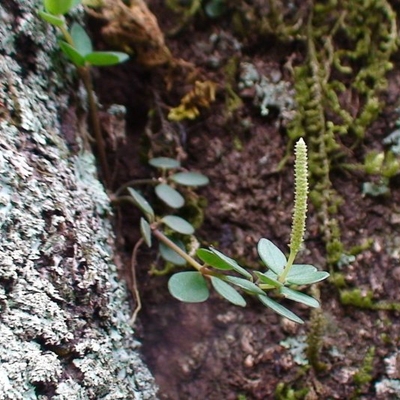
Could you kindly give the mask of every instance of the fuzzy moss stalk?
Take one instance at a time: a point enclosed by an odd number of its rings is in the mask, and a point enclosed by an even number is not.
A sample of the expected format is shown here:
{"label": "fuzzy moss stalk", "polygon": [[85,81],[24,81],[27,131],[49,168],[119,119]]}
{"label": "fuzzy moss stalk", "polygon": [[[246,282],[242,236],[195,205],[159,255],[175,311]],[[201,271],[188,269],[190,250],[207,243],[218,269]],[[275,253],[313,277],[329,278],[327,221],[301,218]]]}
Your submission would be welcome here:
{"label": "fuzzy moss stalk", "polygon": [[305,229],[307,209],[308,183],[307,149],[306,145],[302,137],[300,138],[295,145],[295,165],[294,169],[295,173],[295,195],[292,227],[290,243],[290,252],[287,264],[279,279],[282,282],[284,282],[288,274],[297,254],[301,247],[303,240]]}
{"label": "fuzzy moss stalk", "polygon": [[323,345],[323,340],[327,325],[327,321],[322,312],[320,308],[318,309],[313,309],[311,315],[311,319],[309,324],[309,328],[306,341],[307,343],[306,355],[310,365],[311,365],[315,372],[322,372],[327,369],[327,365],[320,360],[321,352]]}

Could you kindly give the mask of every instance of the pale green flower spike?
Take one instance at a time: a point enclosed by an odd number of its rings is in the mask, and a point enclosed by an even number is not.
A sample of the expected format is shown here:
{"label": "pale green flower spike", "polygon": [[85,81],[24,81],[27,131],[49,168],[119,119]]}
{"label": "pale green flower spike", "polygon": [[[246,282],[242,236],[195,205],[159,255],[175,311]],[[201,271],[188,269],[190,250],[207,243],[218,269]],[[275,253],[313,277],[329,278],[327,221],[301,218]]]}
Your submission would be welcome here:
{"label": "pale green flower spike", "polygon": [[295,165],[294,169],[295,173],[295,195],[293,217],[290,245],[290,252],[288,261],[278,281],[284,282],[296,256],[301,247],[303,240],[305,230],[307,207],[308,183],[307,147],[302,137],[300,138],[295,145]]}
{"label": "pale green flower spike", "polygon": [[307,149],[306,145],[303,139],[301,137],[296,144],[295,149],[296,160],[295,161],[295,194],[293,218],[290,246],[291,252],[297,253],[300,249],[302,243],[305,230],[307,207],[308,183]]}

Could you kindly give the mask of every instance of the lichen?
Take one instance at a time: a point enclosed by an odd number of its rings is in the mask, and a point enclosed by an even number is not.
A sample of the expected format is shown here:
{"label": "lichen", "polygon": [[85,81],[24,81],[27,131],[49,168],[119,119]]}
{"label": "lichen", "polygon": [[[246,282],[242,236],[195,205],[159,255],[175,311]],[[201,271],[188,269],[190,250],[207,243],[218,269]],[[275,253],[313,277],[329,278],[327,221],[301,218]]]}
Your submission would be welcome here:
{"label": "lichen", "polygon": [[394,131],[383,140],[383,144],[391,146],[390,147],[392,152],[397,155],[400,155],[400,129],[397,129]]}
{"label": "lichen", "polygon": [[[18,12],[18,19],[1,3],[0,8],[3,23],[0,27],[0,72],[3,84],[0,89],[0,101],[4,106],[0,126],[0,340],[0,399],[6,399],[91,399],[155,399],[156,391],[152,376],[137,354],[138,344],[133,337],[134,333],[128,322],[130,313],[125,284],[119,280],[116,265],[112,262],[113,242],[112,226],[107,218],[111,213],[108,197],[96,176],[94,156],[84,151],[71,156],[61,133],[59,115],[66,106],[71,89],[60,54],[55,65],[52,61],[57,53],[56,40],[49,27],[37,18],[36,12],[42,1],[17,1],[13,2]],[[16,48],[17,43],[24,43],[24,49]],[[14,58],[18,52],[22,52],[19,58]]]}
{"label": "lichen", "polygon": [[263,116],[267,116],[271,107],[274,107],[278,109],[283,119],[289,119],[295,106],[293,89],[290,83],[281,79],[281,74],[276,70],[276,76],[268,76],[260,73],[253,64],[246,62],[242,62],[240,65],[240,73],[238,86],[242,93],[250,88],[254,88],[255,91],[253,99],[254,104],[259,107],[260,113]]}
{"label": "lichen", "polygon": [[302,365],[303,366],[308,365],[308,360],[306,354],[307,342],[306,344],[307,335],[300,335],[296,337],[289,337],[283,341],[280,342],[280,345],[287,349],[289,354],[293,357],[293,361],[298,365]]}
{"label": "lichen", "polygon": [[[385,375],[382,379],[375,383],[376,394],[381,397],[386,396],[383,398],[398,398],[400,395],[400,381],[398,378],[398,362],[400,355],[399,351],[396,351],[385,358],[384,357],[385,369]],[[397,397],[388,397],[389,395],[393,395]]]}

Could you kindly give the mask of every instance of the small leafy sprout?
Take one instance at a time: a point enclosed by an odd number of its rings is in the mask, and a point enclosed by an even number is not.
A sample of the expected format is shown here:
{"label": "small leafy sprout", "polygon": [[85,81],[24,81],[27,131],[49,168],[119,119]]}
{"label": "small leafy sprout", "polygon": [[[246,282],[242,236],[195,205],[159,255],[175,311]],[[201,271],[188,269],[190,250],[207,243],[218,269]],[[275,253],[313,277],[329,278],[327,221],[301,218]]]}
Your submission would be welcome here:
{"label": "small leafy sprout", "polygon": [[206,185],[209,181],[207,177],[199,173],[181,171],[181,165],[179,161],[171,158],[161,157],[149,160],[149,164],[159,171],[159,176],[154,179],[148,179],[132,181],[125,185],[117,191],[117,197],[125,188],[129,194],[129,198],[121,197],[119,198],[130,201],[140,209],[144,215],[140,222],[140,229],[143,240],[150,248],[153,242],[152,236],[157,236],[159,240],[158,250],[160,255],[166,262],[180,266],[185,266],[190,258],[186,253],[185,245],[182,240],[182,236],[194,234],[195,229],[190,223],[181,217],[169,214],[162,217],[156,216],[152,207],[144,197],[139,192],[130,186],[143,183],[155,185],[155,193],[158,198],[171,209],[178,209],[184,206],[185,200],[183,196],[176,188],[180,186],[195,187]]}
{"label": "small leafy sprout", "polygon": [[130,57],[126,54],[121,52],[103,51],[93,51],[91,39],[81,25],[73,23],[69,32],[64,16],[75,6],[82,2],[79,0],[44,0],[44,11],[39,11],[39,14],[42,19],[60,29],[63,35],[65,40],[60,40],[59,45],[64,54],[78,67],[82,67],[90,65],[95,66],[109,66],[121,63],[125,61]]}
{"label": "small leafy sprout", "polygon": [[[142,196],[131,188],[128,189],[135,203],[146,216],[147,221],[141,220],[141,228],[143,239],[147,244],[151,243],[151,235],[155,236],[160,242],[159,249],[162,257],[168,261],[180,266],[190,265],[196,271],[183,271],[173,274],[169,279],[168,288],[172,296],[181,301],[191,303],[202,302],[208,299],[210,294],[210,284],[218,294],[231,303],[242,307],[246,306],[246,301],[241,292],[257,297],[261,303],[280,315],[298,323],[303,323],[303,320],[290,310],[269,296],[266,292],[274,292],[275,296],[282,297],[315,308],[319,307],[319,302],[314,298],[295,289],[298,286],[310,285],[321,281],[329,277],[329,273],[308,264],[293,264],[302,244],[305,230],[308,192],[307,147],[302,138],[295,145],[295,196],[292,228],[289,247],[290,251],[288,257],[274,244],[270,240],[263,238],[258,242],[257,250],[262,262],[267,268],[265,272],[257,271],[249,272],[233,259],[213,248],[206,249],[201,248],[196,251],[196,259],[187,253],[182,242],[162,232],[163,225],[179,234],[191,235],[193,231],[187,221],[172,215],[158,219],[154,217],[154,213]],[[202,175],[190,172],[166,173],[181,166],[176,160],[164,158],[151,159],[149,164],[162,170],[162,179],[157,181],[156,194],[167,204],[171,205],[171,198],[175,198],[175,188],[171,186],[171,182],[179,184],[197,186],[208,183],[208,179]],[[162,185],[162,190],[157,188]]]}
{"label": "small leafy sprout", "polygon": [[199,173],[193,172],[174,172],[181,167],[180,161],[165,157],[159,157],[148,160],[150,165],[160,170],[161,174],[157,181],[158,183],[155,188],[155,192],[158,198],[171,208],[180,209],[184,204],[184,197],[174,188],[177,185],[192,187],[198,187],[206,185],[209,183],[209,179],[205,176]]}
{"label": "small leafy sprout", "polygon": [[110,186],[111,178],[106,155],[104,140],[102,136],[95,97],[93,93],[93,86],[90,71],[90,66],[109,66],[121,63],[125,61],[129,58],[127,54],[121,52],[105,51],[94,51],[91,39],[82,26],[76,23],[72,24],[71,29],[68,28],[64,15],[68,13],[72,8],[82,3],[86,4],[89,0],[43,0],[44,10],[39,10],[39,16],[45,21],[56,27],[61,31],[64,40],[59,40],[59,44],[62,51],[76,67],[87,92],[92,125],[102,172],[106,186]]}

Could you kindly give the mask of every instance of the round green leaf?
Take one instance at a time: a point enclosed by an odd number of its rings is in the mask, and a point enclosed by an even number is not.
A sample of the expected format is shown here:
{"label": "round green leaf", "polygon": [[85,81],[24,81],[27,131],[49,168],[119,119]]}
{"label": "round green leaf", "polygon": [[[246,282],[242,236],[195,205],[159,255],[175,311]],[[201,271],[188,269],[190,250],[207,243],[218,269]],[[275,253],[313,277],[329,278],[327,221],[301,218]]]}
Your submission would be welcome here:
{"label": "round green leaf", "polygon": [[310,265],[304,265],[294,264],[291,268],[285,281],[290,284],[300,285],[311,284],[319,282],[329,277],[331,275],[325,271],[318,271],[314,266]]}
{"label": "round green leaf", "polygon": [[54,15],[63,15],[67,13],[71,8],[73,4],[73,0],[44,0],[44,6],[47,12]]}
{"label": "round green leaf", "polygon": [[281,274],[287,262],[287,260],[285,256],[279,248],[268,239],[262,238],[258,243],[257,251],[261,259],[265,265],[278,275]]}
{"label": "round green leaf", "polygon": [[168,283],[168,287],[169,291],[173,297],[181,301],[190,303],[194,303],[203,302],[208,299],[209,295],[209,290],[205,279],[202,274],[196,271],[191,271],[187,272],[180,272],[175,274],[171,276]]}
{"label": "round green leaf", "polygon": [[81,25],[76,22],[72,24],[70,32],[72,39],[73,39],[74,47],[82,56],[85,56],[93,51],[92,43],[90,38],[84,29]]}
{"label": "round green leaf", "polygon": [[135,203],[139,208],[146,216],[149,221],[152,222],[154,221],[154,212],[152,208],[145,198],[138,192],[132,188],[127,188],[127,189],[129,193],[132,197]]}
{"label": "round green leaf", "polygon": [[190,235],[194,233],[194,229],[192,225],[181,217],[169,215],[162,218],[162,222],[175,231],[183,234]]}
{"label": "round green leaf", "polygon": [[288,276],[294,276],[301,275],[305,273],[311,273],[317,271],[317,269],[315,266],[308,264],[293,264],[288,274]]}
{"label": "round green leaf", "polygon": [[126,53],[118,52],[109,52],[95,51],[85,55],[85,61],[91,65],[96,66],[109,66],[119,64],[129,59],[129,57]]}
{"label": "round green leaf", "polygon": [[42,19],[51,24],[55,26],[60,27],[64,25],[65,21],[63,17],[60,17],[43,11],[39,11],[39,15]]}
{"label": "round green leaf", "polygon": [[[166,261],[179,266],[183,266],[186,265],[186,260],[168,246],[161,242],[159,244],[159,251],[162,258]],[[185,252],[186,252],[186,250],[183,243],[180,241],[176,239],[170,237],[168,238],[172,241],[180,248]]]}
{"label": "round green leaf", "polygon": [[73,47],[66,42],[64,41],[59,41],[59,43],[60,47],[63,52],[75,65],[80,66],[84,66],[85,62],[84,57]]}
{"label": "round green leaf", "polygon": [[148,247],[151,247],[152,243],[151,238],[151,230],[150,226],[147,221],[143,218],[141,218],[140,221],[140,226],[141,234]]}
{"label": "round green leaf", "polygon": [[155,191],[157,196],[165,203],[170,207],[175,208],[179,208],[183,206],[185,201],[182,195],[176,190],[170,186],[166,184],[160,184],[156,186]]}
{"label": "round green leaf", "polygon": [[233,304],[239,306],[243,307],[246,306],[246,302],[242,295],[239,293],[232,287],[228,284],[222,280],[216,277],[212,276],[211,279],[212,284],[214,288],[220,295]]}
{"label": "round green leaf", "polygon": [[289,310],[285,307],[275,301],[271,299],[265,295],[259,295],[258,297],[261,302],[267,307],[270,308],[277,313],[282,316],[297,323],[302,324],[304,323],[304,321],[291,311]]}
{"label": "round green leaf", "polygon": [[209,178],[199,173],[193,172],[181,172],[170,176],[169,179],[170,179],[179,184],[186,186],[200,186],[207,185],[209,182]]}
{"label": "round green leaf", "polygon": [[215,249],[214,248],[210,248],[210,249],[219,259],[223,261],[227,264],[231,266],[233,270],[244,276],[250,280],[253,280],[252,275],[243,268],[234,260]]}
{"label": "round green leaf", "polygon": [[163,157],[157,157],[159,158],[154,158],[149,160],[149,164],[154,167],[156,168],[165,169],[165,170],[170,169],[179,168],[181,165],[179,161],[171,158]]}
{"label": "round green leaf", "polygon": [[266,293],[255,284],[245,279],[233,276],[225,276],[224,280],[233,284],[240,287],[248,292],[253,293],[251,294],[262,295]]}
{"label": "round green leaf", "polygon": [[220,17],[223,13],[227,11],[227,9],[226,4],[224,0],[211,0],[206,4],[205,9],[205,11],[207,15],[211,18],[215,18]]}
{"label": "round green leaf", "polygon": [[230,264],[223,260],[214,253],[212,251],[205,249],[201,248],[196,251],[196,254],[200,260],[201,260],[208,265],[214,268],[221,270],[233,270],[233,268]]}
{"label": "round green leaf", "polygon": [[304,304],[310,307],[318,308],[320,305],[318,301],[312,297],[298,291],[290,289],[286,287],[281,287],[279,292],[287,298],[293,301]]}

